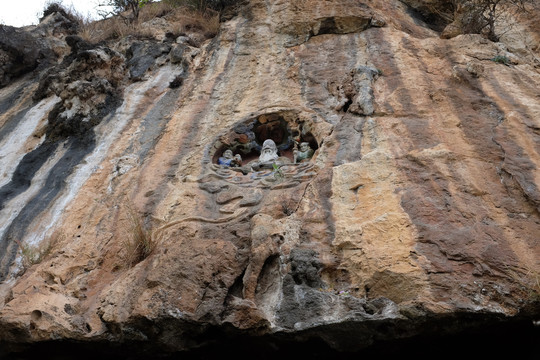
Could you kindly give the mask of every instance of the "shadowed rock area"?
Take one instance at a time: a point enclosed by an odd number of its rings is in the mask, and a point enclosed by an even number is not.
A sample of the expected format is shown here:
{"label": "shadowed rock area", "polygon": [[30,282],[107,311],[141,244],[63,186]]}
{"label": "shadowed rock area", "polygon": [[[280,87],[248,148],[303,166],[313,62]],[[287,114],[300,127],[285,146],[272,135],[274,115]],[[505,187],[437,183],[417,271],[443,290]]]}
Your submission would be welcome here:
{"label": "shadowed rock area", "polygon": [[[85,357],[140,359],[161,358],[274,357],[347,358],[364,355],[496,355],[535,354],[539,337],[540,305],[540,97],[540,47],[540,29],[533,19],[538,10],[506,16],[498,43],[480,34],[443,35],[448,24],[420,2],[335,0],[327,1],[252,0],[226,4],[215,36],[204,35],[192,22],[179,34],[171,33],[176,18],[163,12],[138,24],[147,35],[91,42],[67,13],[51,12],[38,26],[19,29],[0,27],[14,36],[0,42],[0,55],[10,59],[0,71],[0,358],[12,359]],[[17,65],[24,48],[29,55]]]}

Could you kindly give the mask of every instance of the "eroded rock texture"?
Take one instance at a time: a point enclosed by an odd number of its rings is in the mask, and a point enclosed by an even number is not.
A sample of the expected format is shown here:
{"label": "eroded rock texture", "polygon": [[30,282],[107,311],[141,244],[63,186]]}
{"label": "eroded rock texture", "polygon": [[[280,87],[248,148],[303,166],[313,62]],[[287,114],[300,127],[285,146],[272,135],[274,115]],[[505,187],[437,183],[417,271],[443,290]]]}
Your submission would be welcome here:
{"label": "eroded rock texture", "polygon": [[[318,1],[252,0],[242,5],[237,15],[223,22],[218,36],[197,48],[180,40],[181,44],[146,40],[128,44],[89,45],[74,35],[63,38],[70,47],[57,65],[41,72],[38,78],[23,77],[0,89],[0,162],[0,249],[0,338],[8,349],[63,340],[97,347],[112,344],[137,355],[164,354],[237,344],[248,349],[258,344],[269,354],[296,343],[341,352],[359,351],[388,341],[453,333],[469,329],[533,323],[540,315],[539,302],[540,111],[538,49],[524,45],[540,41],[537,24],[525,19],[495,43],[473,34],[444,39],[398,1]],[[149,256],[129,267],[127,253],[135,233],[133,215],[156,245]],[[285,165],[278,169],[250,170],[249,163],[257,159],[263,140],[274,139]],[[293,141],[307,142],[315,152],[310,160],[291,165]],[[40,262],[26,267],[20,250],[52,244]],[[226,168],[216,163],[226,148],[242,156],[242,167]],[[528,352],[533,341],[529,332],[520,345]],[[491,60],[499,55],[510,60],[506,65]]]}

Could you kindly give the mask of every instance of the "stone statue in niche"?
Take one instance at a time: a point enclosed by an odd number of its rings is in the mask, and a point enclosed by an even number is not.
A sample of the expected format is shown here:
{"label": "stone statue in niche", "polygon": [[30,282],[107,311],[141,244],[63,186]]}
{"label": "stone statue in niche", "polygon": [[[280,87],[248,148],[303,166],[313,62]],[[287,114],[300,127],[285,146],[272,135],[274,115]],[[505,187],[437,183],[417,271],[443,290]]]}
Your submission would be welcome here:
{"label": "stone statue in niche", "polygon": [[317,140],[312,133],[312,124],[297,117],[293,117],[289,112],[264,114],[237,124],[227,132],[222,134],[212,146],[214,150],[212,168],[221,179],[237,184],[249,184],[253,183],[263,187],[289,186],[313,175],[311,161],[317,148]]}
{"label": "stone statue in niche", "polygon": [[255,171],[265,168],[272,169],[274,164],[280,163],[278,162],[279,157],[277,147],[275,143],[272,139],[268,139],[264,141],[258,161],[257,161],[250,166]]}
{"label": "stone statue in niche", "polygon": [[277,152],[277,147],[275,143],[272,139],[268,139],[264,141],[262,148],[261,153],[259,157],[259,162],[264,163],[273,162],[278,159],[279,156]]}
{"label": "stone statue in niche", "polygon": [[223,166],[230,167],[240,167],[242,164],[242,159],[240,155],[239,154],[233,155],[233,154],[232,150],[228,149],[223,153],[223,156],[219,157],[218,160],[218,164]]}
{"label": "stone statue in niche", "polygon": [[299,163],[308,160],[313,156],[314,150],[310,147],[308,142],[302,142],[300,145],[300,149],[295,148],[293,152],[294,156],[294,163]]}

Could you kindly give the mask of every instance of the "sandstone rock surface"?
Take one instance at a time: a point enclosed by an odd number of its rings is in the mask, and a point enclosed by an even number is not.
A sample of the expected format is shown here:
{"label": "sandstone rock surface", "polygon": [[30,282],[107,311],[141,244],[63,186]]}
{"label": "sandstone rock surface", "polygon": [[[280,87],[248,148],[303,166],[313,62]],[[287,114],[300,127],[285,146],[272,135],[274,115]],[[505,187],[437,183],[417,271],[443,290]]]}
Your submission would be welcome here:
{"label": "sandstone rock surface", "polygon": [[[0,88],[0,340],[9,348],[59,341],[87,344],[127,344],[139,355],[182,352],[245,336],[254,344],[320,343],[336,352],[358,351],[387,341],[500,324],[531,324],[540,317],[538,280],[540,275],[540,90],[539,51],[512,39],[540,41],[540,30],[531,22],[523,22],[497,44],[476,35],[460,35],[447,40],[415,18],[400,1],[320,1],[252,0],[242,5],[237,15],[222,22],[219,34],[196,49],[187,45],[179,46],[152,40],[125,45],[85,45],[75,37],[66,38],[71,48],[58,64],[42,71],[39,78],[22,77]],[[291,158],[287,137],[308,141],[316,153],[308,162],[259,173],[238,171],[215,164],[224,148],[248,144],[251,135],[259,146],[266,137],[282,140],[282,156]],[[129,267],[126,257],[135,232],[133,213],[155,244],[149,256]],[[22,249],[43,249],[52,244],[39,263],[24,267]],[[492,61],[498,54],[515,60],[506,65]],[[245,164],[256,156],[252,150],[242,153]]]}

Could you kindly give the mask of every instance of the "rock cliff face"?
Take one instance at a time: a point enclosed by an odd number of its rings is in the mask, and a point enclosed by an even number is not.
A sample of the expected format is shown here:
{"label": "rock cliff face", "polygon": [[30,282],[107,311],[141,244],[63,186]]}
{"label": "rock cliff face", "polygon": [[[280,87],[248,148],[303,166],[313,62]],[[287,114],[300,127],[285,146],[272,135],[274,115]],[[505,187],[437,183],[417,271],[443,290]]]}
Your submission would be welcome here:
{"label": "rock cliff face", "polygon": [[[193,354],[213,346],[223,350],[236,344],[273,353],[299,345],[339,353],[370,349],[394,341],[494,327],[524,331],[518,346],[531,351],[538,332],[532,322],[540,318],[540,189],[540,30],[532,15],[521,19],[495,43],[473,34],[444,39],[402,2],[341,0],[321,1],[251,0],[238,7],[237,15],[221,23],[220,34],[196,48],[184,39],[139,40],[93,45],[67,31],[51,35],[50,65],[37,66],[31,57],[26,68],[3,68],[0,96],[0,337],[5,349],[26,351],[57,343],[105,348],[105,344],[141,356],[182,352]],[[275,140],[282,165],[263,169],[252,168],[266,139]],[[133,240],[141,237],[152,240],[148,256],[129,258]],[[307,142],[315,154],[304,162],[294,163],[294,142]],[[241,167],[219,166],[218,160],[227,148],[242,156]]]}

